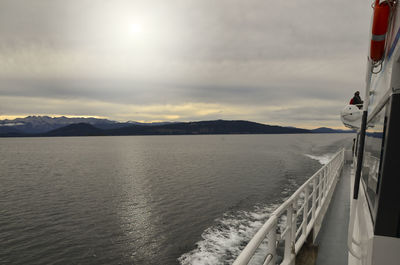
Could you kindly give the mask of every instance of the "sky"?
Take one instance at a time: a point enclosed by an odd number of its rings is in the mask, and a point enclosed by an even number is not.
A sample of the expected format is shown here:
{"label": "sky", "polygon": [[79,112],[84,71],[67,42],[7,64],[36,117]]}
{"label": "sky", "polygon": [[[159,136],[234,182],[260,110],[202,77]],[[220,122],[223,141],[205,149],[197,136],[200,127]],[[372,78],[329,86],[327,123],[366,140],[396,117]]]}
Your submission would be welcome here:
{"label": "sky", "polygon": [[48,0],[0,0],[0,119],[33,115],[99,117],[120,121],[192,121],[222,119],[233,120],[248,120],[262,123],[306,128],[327,127],[342,128],[338,113],[348,102],[356,90],[364,90],[371,12],[371,1],[361,0],[346,1],[306,0],[273,1],[269,0],[170,0],[166,1]]}

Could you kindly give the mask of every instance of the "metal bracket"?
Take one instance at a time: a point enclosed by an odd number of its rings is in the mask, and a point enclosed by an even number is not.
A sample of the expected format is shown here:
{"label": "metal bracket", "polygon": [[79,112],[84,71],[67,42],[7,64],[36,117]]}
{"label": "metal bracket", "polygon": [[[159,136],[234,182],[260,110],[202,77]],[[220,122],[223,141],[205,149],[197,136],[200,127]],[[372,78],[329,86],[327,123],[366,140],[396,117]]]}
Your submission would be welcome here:
{"label": "metal bracket", "polygon": [[392,93],[395,94],[396,94],[400,93],[400,88],[395,88],[394,86],[392,89]]}
{"label": "metal bracket", "polygon": [[295,242],[293,241],[292,240],[291,249],[292,254],[296,255],[295,250]]}

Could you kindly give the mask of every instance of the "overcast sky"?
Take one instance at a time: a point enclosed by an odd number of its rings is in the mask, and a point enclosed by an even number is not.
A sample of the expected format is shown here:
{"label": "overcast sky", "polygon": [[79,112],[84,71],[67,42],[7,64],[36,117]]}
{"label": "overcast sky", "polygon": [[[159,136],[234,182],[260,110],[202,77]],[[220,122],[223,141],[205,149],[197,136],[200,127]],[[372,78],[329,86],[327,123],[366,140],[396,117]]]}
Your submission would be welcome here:
{"label": "overcast sky", "polygon": [[355,90],[363,90],[366,65],[371,11],[371,1],[361,0],[346,1],[308,0],[195,0],[169,1],[45,0],[0,0],[0,119],[31,115],[98,116],[120,121],[190,121],[220,119],[241,119],[264,123],[310,128],[323,126],[342,127],[338,114],[352,96]]}

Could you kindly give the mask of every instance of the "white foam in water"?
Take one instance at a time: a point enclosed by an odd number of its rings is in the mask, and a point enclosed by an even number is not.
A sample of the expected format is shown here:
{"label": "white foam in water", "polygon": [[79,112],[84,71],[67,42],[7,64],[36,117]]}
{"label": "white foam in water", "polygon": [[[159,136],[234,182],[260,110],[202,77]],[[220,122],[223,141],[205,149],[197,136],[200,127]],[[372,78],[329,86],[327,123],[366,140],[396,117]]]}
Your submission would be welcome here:
{"label": "white foam in water", "polygon": [[216,220],[218,224],[205,230],[201,236],[203,239],[195,244],[197,247],[193,250],[184,254],[178,259],[181,264],[186,265],[200,265],[223,264],[231,264],[246,244],[264,223],[270,215],[279,205],[271,205],[264,207],[255,207],[253,211],[249,212],[245,211],[241,211],[234,215],[235,216],[226,214],[221,218]]}
{"label": "white foam in water", "polygon": [[320,156],[316,156],[307,154],[304,155],[312,159],[317,160],[320,164],[325,165],[331,160],[334,154],[325,154]]}
{"label": "white foam in water", "polygon": [[[232,264],[240,253],[255,234],[268,219],[273,212],[290,196],[293,190],[297,185],[293,179],[288,179],[288,185],[283,189],[282,193],[283,197],[280,203],[271,204],[266,206],[257,206],[253,207],[252,211],[240,211],[233,214],[226,214],[221,218],[217,219],[215,225],[206,229],[201,236],[203,239],[196,243],[196,248],[182,255],[178,260],[182,265],[204,265],[227,264]],[[265,257],[267,246],[266,240],[264,240],[257,250],[249,264],[262,264]],[[282,216],[278,221],[278,230],[282,233],[286,220],[286,216]]]}

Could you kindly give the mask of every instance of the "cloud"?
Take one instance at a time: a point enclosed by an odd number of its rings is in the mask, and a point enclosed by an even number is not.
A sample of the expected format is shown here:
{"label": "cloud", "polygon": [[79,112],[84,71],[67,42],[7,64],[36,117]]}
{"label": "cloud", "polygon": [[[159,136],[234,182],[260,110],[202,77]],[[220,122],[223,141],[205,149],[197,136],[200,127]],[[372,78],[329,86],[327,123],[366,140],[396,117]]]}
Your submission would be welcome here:
{"label": "cloud", "polygon": [[[164,120],[174,119],[191,120],[222,118],[252,120],[269,123],[301,125],[324,120],[333,126],[339,127],[341,121],[333,119],[356,89],[363,89],[369,25],[370,6],[362,1],[353,1],[351,5],[346,1],[327,2],[322,0],[290,1],[223,0],[219,1],[112,1],[45,1],[5,1],[0,2],[0,92],[2,103],[6,97],[12,104],[2,104],[2,113],[12,115],[35,113],[106,116],[117,119]],[[133,22],[142,26],[141,36],[128,31]],[[39,101],[43,104],[29,104]]]}
{"label": "cloud", "polygon": [[[322,101],[318,100],[310,101],[310,99],[299,101],[295,104],[281,105],[283,104],[271,105],[255,105],[220,103],[189,102],[173,104],[144,104],[146,105],[134,104],[112,103],[104,101],[75,99],[66,100],[60,99],[46,99],[38,97],[18,97],[0,96],[0,116],[10,113],[19,113],[23,115],[40,115],[59,116],[63,115],[72,116],[84,116],[107,117],[115,120],[122,121],[132,120],[139,121],[187,121],[210,120],[214,119],[245,120],[251,117],[253,121],[264,123],[291,126],[300,126],[310,128],[320,127],[325,124],[331,124],[337,120],[338,116],[336,106],[337,102],[333,103],[329,100]],[[33,109],[37,110],[33,113],[30,111]],[[57,112],[53,111],[57,108]]]}

